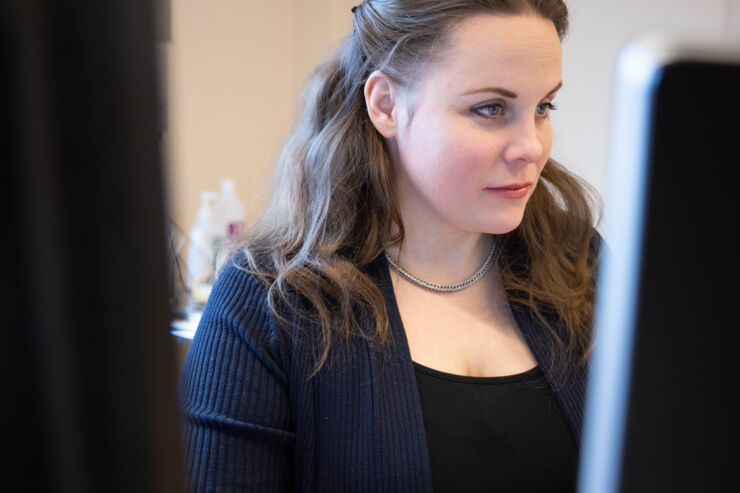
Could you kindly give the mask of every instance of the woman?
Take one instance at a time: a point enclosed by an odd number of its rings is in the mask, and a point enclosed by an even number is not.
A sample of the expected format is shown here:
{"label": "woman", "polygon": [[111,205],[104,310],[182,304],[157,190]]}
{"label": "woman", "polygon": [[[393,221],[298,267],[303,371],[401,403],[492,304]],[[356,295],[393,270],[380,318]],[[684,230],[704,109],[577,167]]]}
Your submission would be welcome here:
{"label": "woman", "polygon": [[369,0],[354,8],[354,29],[334,58],[319,67],[306,91],[303,112],[278,161],[273,201],[220,273],[184,367],[181,384],[185,423],[185,446],[191,485],[195,491],[491,491],[570,491],[575,485],[597,246],[587,188],[549,157],[552,135],[549,114],[561,82],[560,40],[567,29],[567,7],[557,0]]}

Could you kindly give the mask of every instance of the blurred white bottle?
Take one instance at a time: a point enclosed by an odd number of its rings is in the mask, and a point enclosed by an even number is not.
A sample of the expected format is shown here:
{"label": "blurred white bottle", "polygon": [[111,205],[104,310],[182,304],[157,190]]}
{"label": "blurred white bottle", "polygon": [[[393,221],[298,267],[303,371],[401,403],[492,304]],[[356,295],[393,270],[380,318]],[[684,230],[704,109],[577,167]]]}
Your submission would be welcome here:
{"label": "blurred white bottle", "polygon": [[218,195],[218,199],[214,206],[214,213],[221,238],[228,237],[238,233],[244,225],[245,217],[245,209],[240,200],[236,192],[236,186],[234,181],[230,179],[223,179],[220,183],[220,191]]}
{"label": "blurred white bottle", "polygon": [[221,231],[219,222],[215,213],[215,205],[219,198],[219,194],[212,192],[201,192],[201,203],[198,209],[196,219],[189,233],[189,247],[187,257],[188,285],[192,299],[198,303],[205,303],[212,287],[218,238]]}

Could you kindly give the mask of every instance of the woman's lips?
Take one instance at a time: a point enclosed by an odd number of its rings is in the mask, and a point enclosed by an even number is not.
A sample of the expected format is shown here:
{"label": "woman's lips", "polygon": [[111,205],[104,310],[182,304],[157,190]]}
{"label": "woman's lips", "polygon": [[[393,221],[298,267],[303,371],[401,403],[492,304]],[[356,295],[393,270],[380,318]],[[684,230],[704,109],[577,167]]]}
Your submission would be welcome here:
{"label": "woman's lips", "polygon": [[521,184],[513,184],[500,187],[490,188],[485,188],[486,192],[492,193],[504,198],[516,199],[525,197],[528,193],[530,185],[529,183],[523,183]]}

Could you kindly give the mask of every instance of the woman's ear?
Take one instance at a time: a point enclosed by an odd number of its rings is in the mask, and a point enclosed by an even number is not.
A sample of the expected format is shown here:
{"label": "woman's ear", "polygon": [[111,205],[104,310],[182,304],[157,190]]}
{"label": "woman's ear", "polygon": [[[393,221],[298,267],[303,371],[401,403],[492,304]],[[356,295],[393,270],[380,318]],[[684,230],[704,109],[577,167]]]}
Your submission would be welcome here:
{"label": "woman's ear", "polygon": [[364,87],[364,92],[367,110],[370,119],[374,126],[381,135],[388,139],[396,136],[398,111],[396,106],[398,102],[398,92],[397,87],[389,77],[379,70],[375,70],[368,78]]}

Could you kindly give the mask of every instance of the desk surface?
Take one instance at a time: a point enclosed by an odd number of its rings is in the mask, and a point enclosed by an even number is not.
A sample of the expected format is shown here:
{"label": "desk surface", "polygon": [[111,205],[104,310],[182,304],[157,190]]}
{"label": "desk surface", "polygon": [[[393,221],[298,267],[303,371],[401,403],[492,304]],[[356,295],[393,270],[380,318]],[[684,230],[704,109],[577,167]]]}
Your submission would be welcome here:
{"label": "desk surface", "polygon": [[172,335],[175,346],[176,357],[178,366],[178,372],[181,370],[188,352],[192,340],[200,320],[202,312],[199,311],[190,313],[187,319],[177,320],[171,322],[170,333]]}

